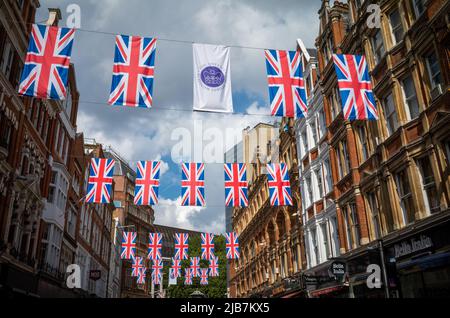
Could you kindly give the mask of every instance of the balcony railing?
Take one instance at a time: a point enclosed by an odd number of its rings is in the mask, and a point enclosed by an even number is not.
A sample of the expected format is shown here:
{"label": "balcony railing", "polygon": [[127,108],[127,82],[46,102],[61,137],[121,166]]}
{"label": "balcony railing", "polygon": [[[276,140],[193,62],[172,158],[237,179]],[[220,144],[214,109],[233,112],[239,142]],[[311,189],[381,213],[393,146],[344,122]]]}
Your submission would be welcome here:
{"label": "balcony railing", "polygon": [[65,273],[63,272],[58,268],[54,267],[51,265],[47,263],[43,263],[41,264],[40,264],[38,269],[40,271],[60,280],[62,280],[64,279]]}

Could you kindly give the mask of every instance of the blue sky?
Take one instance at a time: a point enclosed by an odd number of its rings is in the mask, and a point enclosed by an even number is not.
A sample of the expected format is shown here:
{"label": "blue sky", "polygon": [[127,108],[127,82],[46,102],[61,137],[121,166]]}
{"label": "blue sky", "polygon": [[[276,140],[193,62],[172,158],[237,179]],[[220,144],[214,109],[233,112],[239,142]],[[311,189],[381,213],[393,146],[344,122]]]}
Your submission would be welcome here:
{"label": "blue sky", "polygon": [[[67,5],[77,3],[81,9],[81,29],[76,32],[72,60],[75,65],[80,99],[78,122],[78,131],[106,145],[110,145],[130,162],[160,159],[165,162],[161,178],[160,205],[155,207],[156,223],[218,233],[225,232],[223,174],[223,165],[219,163],[206,163],[206,197],[207,207],[178,207],[181,173],[179,165],[171,160],[171,149],[177,142],[170,137],[175,128],[184,128],[193,133],[194,120],[201,120],[204,131],[216,127],[224,133],[227,128],[239,132],[246,127],[273,120],[269,116],[244,115],[244,113],[269,114],[264,57],[263,50],[231,48],[231,74],[234,110],[240,114],[213,114],[192,112],[192,79],[193,75],[192,46],[188,43],[169,42],[161,40],[157,42],[155,69],[154,104],[152,110],[111,107],[106,104],[110,90],[114,43],[114,35],[87,32],[82,30],[93,30],[113,33],[192,41],[205,43],[295,50],[297,38],[301,38],[307,47],[313,47],[315,37],[318,33],[318,11],[321,1],[291,0],[277,1],[185,0],[163,0],[159,1],[85,0],[81,1],[41,0],[36,21],[46,21],[48,7],[59,7],[64,15],[60,25],[65,26]],[[191,139],[200,148],[207,147],[208,143],[198,139]],[[95,105],[85,101],[95,101]],[[166,108],[183,110],[174,111]]]}

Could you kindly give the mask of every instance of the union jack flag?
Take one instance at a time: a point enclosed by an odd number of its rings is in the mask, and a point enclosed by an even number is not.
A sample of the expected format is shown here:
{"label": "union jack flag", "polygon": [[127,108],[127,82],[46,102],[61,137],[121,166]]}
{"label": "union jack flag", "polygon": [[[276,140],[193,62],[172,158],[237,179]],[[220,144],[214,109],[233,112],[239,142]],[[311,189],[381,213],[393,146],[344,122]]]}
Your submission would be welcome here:
{"label": "union jack flag", "polygon": [[246,165],[243,163],[224,163],[225,187],[225,200],[226,206],[244,207],[248,207],[248,182],[246,176]]}
{"label": "union jack flag", "polygon": [[162,257],[162,238],[163,234],[161,233],[149,233],[149,234],[148,254],[147,258],[153,260],[161,259]]}
{"label": "union jack flag", "polygon": [[192,273],[190,268],[185,268],[185,280],[184,284],[187,285],[192,285]]}
{"label": "union jack flag", "polygon": [[132,272],[131,276],[133,277],[137,277],[138,276],[140,271],[144,268],[143,261],[144,260],[140,257],[135,257],[133,258],[132,267]]}
{"label": "union jack flag", "polygon": [[182,163],[182,199],[181,206],[205,206],[204,189],[204,163]]}
{"label": "union jack flag", "polygon": [[158,202],[158,194],[161,162],[157,161],[138,161],[137,166],[136,173],[135,188],[134,205],[156,205]]}
{"label": "union jack flag", "polygon": [[137,234],[134,232],[123,232],[122,249],[121,255],[121,259],[130,259],[135,258],[136,244],[136,240]]}
{"label": "union jack flag", "polygon": [[192,271],[192,276],[195,277],[199,276],[200,260],[200,258],[198,257],[191,257],[190,260],[190,267]]}
{"label": "union jack flag", "polygon": [[171,269],[172,269],[174,274],[174,278],[176,278],[180,276],[181,274],[181,260],[176,258],[172,258],[172,264]]}
{"label": "union jack flag", "polygon": [[63,100],[66,96],[66,88],[75,29],[33,24],[27,52],[19,86],[19,94],[41,98]]}
{"label": "union jack flag", "polygon": [[147,269],[145,267],[141,269],[138,274],[137,280],[137,284],[145,284],[146,275],[146,271]]}
{"label": "union jack flag", "polygon": [[203,285],[207,285],[208,283],[208,275],[209,269],[207,268],[201,268],[200,271],[200,284]]}
{"label": "union jack flag", "polygon": [[188,259],[188,244],[189,234],[187,233],[175,233],[175,256],[173,256],[177,259],[183,260],[184,259]]}
{"label": "union jack flag", "polygon": [[214,257],[214,241],[213,243],[214,238],[214,234],[206,233],[201,233],[201,245],[202,259],[208,260]]}
{"label": "union jack flag", "polygon": [[87,203],[109,203],[111,200],[111,196],[113,177],[114,170],[115,160],[111,159],[93,158],[92,157],[89,171],[90,171],[88,182],[86,200]]}
{"label": "union jack flag", "polygon": [[209,260],[209,275],[213,277],[219,276],[219,262],[218,257],[214,257]]}
{"label": "union jack flag", "polygon": [[292,206],[293,204],[291,195],[290,182],[287,169],[287,165],[284,163],[274,163],[272,164],[267,164],[268,177],[268,181],[270,201],[271,206],[283,206],[288,205]]}
{"label": "union jack flag", "polygon": [[162,272],[163,264],[161,259],[155,259],[157,260],[153,260],[152,271],[152,282],[154,285],[158,285],[161,283],[162,279]]}
{"label": "union jack flag", "polygon": [[154,76],[154,66],[156,47],[156,39],[136,36],[118,35],[116,37],[114,61],[113,74],[110,97],[108,103],[111,105],[120,105],[127,106],[151,108],[152,104],[152,96]]}
{"label": "union jack flag", "polygon": [[368,67],[364,56],[356,55],[333,54],[334,65],[337,76],[344,118],[348,120],[377,120],[378,118],[377,110],[368,70]]}
{"label": "union jack flag", "polygon": [[227,259],[238,259],[240,254],[239,251],[239,246],[237,234],[234,232],[228,232],[230,233],[225,233],[226,241],[226,255]]}
{"label": "union jack flag", "polygon": [[300,118],[305,116],[307,112],[307,101],[300,59],[300,51],[265,50],[266,65],[269,89],[269,95],[271,107],[271,112],[273,116],[279,116]]}

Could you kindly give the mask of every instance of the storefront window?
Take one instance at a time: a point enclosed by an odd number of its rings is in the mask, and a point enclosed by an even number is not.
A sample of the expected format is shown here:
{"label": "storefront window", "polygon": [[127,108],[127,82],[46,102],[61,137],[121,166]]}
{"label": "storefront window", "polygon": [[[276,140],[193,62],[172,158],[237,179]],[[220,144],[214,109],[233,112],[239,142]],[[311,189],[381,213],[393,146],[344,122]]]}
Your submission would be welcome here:
{"label": "storefront window", "polygon": [[450,297],[450,289],[449,285],[450,279],[450,267],[442,267],[444,268],[431,269],[423,271],[419,271],[404,275],[400,275],[400,281],[402,296],[404,298],[436,297]]}

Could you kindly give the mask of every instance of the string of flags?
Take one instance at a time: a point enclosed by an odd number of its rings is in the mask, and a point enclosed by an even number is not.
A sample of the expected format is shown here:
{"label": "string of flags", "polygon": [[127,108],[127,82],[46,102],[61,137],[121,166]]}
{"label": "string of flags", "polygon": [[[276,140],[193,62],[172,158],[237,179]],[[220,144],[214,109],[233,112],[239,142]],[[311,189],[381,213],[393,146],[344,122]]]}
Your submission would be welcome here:
{"label": "string of flags", "polygon": [[[181,277],[181,261],[190,259],[190,267],[186,268],[184,274],[184,284],[188,285],[192,284],[192,278],[200,277],[200,284],[204,285],[208,284],[208,277],[219,277],[219,261],[218,257],[214,255],[214,234],[208,233],[201,233],[201,257],[195,256],[188,257],[189,242],[189,233],[175,233],[175,253],[171,260],[171,266],[169,269],[169,278],[176,281],[177,278]],[[147,269],[143,262],[145,259],[136,255],[136,245],[137,232],[123,232],[122,236],[121,251],[121,259],[131,260],[131,276],[136,278],[138,284],[145,284],[146,276]],[[162,233],[149,233],[149,238],[147,259],[152,262],[151,271],[151,280],[154,285],[158,285],[162,283],[162,272],[163,268],[162,253]],[[238,237],[235,232],[225,233],[226,259],[238,259],[240,256],[240,251]],[[200,259],[209,261],[209,268],[202,268],[200,264]]]}
{"label": "string of flags", "polygon": [[[88,203],[110,203],[112,199],[112,189],[115,160],[103,158],[92,158],[89,170],[87,193],[85,200]],[[159,161],[139,161],[136,168],[135,191],[134,204],[139,205],[158,205],[158,192],[160,184],[160,169],[161,165]],[[181,206],[206,206],[205,195],[205,163],[182,163],[181,190]],[[246,175],[246,163],[224,163],[224,172],[225,204],[228,207],[248,207],[248,183]],[[293,202],[287,165],[283,163],[271,163],[267,165],[270,206],[292,206]]]}
{"label": "string of flags", "polygon": [[[69,66],[76,29],[62,27],[33,24],[24,66],[18,90],[20,95],[59,100],[65,100]],[[153,104],[153,89],[155,77],[156,38],[124,35],[117,35],[115,41],[111,88],[107,104],[119,106],[151,108]],[[228,113],[233,113],[230,64],[230,48],[225,46],[193,43],[194,87],[193,110]],[[267,75],[271,115],[295,118],[304,118],[308,110],[306,89],[302,72],[302,65],[299,51],[290,51],[266,49],[264,52]],[[367,64],[364,56],[356,55],[333,54],[333,58],[344,116],[348,120],[377,120],[378,116]],[[200,195],[197,199],[202,200]]]}

